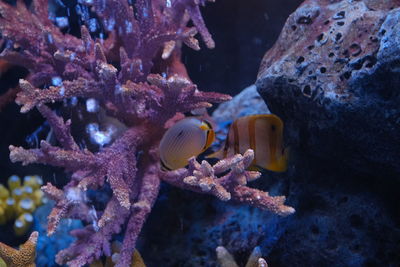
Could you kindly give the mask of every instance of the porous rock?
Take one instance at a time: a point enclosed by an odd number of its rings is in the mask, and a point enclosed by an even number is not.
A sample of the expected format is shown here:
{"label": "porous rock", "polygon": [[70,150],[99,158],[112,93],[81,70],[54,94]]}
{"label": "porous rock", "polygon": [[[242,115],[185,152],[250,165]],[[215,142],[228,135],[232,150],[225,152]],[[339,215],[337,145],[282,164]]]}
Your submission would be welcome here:
{"label": "porous rock", "polygon": [[400,211],[398,207],[398,189],[400,185],[400,94],[400,1],[343,1],[307,0],[288,19],[276,44],[264,56],[256,83],[257,88],[272,112],[280,116],[285,124],[286,144],[291,147],[289,170],[286,174],[290,181],[288,200],[296,209],[295,215],[290,218],[285,232],[268,255],[268,263],[274,266],[398,266],[400,262],[398,251],[400,242]]}
{"label": "porous rock", "polygon": [[365,172],[399,177],[400,171],[400,86],[400,0],[370,1],[345,1],[307,0],[289,17],[277,42],[264,56],[259,72],[256,85],[272,112],[282,117],[288,130],[288,142],[304,151]]}

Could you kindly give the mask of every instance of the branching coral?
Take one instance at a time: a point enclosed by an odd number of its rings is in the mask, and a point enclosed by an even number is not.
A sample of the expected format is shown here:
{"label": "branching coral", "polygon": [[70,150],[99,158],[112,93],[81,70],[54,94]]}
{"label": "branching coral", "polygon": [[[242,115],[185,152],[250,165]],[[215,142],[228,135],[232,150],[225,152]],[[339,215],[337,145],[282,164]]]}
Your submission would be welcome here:
{"label": "branching coral", "polygon": [[38,232],[33,232],[30,236],[28,240],[23,244],[22,244],[18,250],[8,246],[6,244],[0,243],[0,256],[4,261],[7,265],[5,266],[12,267],[22,267],[20,266],[29,267],[35,267],[36,250],[36,246],[38,237]]}
{"label": "branching coral", "polygon": [[[265,192],[247,187],[246,183],[258,177],[259,173],[245,170],[254,157],[252,151],[223,160],[212,167],[206,161],[199,165],[194,158],[190,160],[189,168],[168,172],[161,171],[159,167],[158,145],[166,126],[193,109],[210,107],[212,103],[219,103],[231,98],[226,95],[199,91],[187,76],[186,71],[180,60],[180,47],[183,43],[194,49],[199,49],[198,41],[193,37],[198,31],[208,47],[212,48],[215,44],[205,26],[199,10],[199,5],[204,5],[206,0],[183,0],[151,1],[139,0],[132,6],[123,0],[102,0],[80,1],[83,7],[90,7],[108,35],[107,39],[98,38],[94,41],[86,25],[81,28],[81,38],[62,33],[48,18],[47,0],[35,0],[28,9],[22,1],[17,1],[16,8],[0,1],[0,29],[4,38],[10,43],[0,56],[12,64],[25,66],[30,72],[29,78],[20,81],[21,91],[15,101],[22,106],[21,112],[27,112],[36,107],[47,120],[52,128],[60,146],[55,146],[45,141],[41,141],[40,148],[32,149],[10,146],[10,157],[13,162],[48,164],[61,167],[72,174],[70,182],[61,190],[49,183],[41,189],[57,203],[49,217],[48,234],[53,234],[61,218],[78,218],[86,222],[86,227],[72,232],[78,239],[74,244],[57,255],[58,264],[67,263],[71,266],[82,266],[104,255],[111,256],[110,245],[113,235],[123,232],[124,238],[117,266],[129,266],[141,228],[157,197],[161,180],[192,191],[212,194],[225,201],[231,199],[264,208],[281,215],[288,215],[295,210],[284,205],[285,197],[271,197]],[[80,148],[71,134],[71,120],[65,121],[46,105],[74,97],[95,98],[110,117],[116,118],[127,126],[127,130],[111,144],[95,152]],[[99,190],[109,185],[112,190],[112,195],[104,210],[96,210],[88,205],[85,194],[88,189]],[[190,18],[195,27],[186,27]],[[218,178],[225,170],[229,173]],[[16,50],[12,44],[16,44],[20,49]]]}

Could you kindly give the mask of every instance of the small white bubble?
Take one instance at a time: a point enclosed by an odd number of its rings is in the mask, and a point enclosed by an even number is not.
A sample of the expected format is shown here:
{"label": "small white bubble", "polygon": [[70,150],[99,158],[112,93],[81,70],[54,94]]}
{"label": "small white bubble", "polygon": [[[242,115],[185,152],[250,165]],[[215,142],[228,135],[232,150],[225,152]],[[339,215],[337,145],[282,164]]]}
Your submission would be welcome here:
{"label": "small white bubble", "polygon": [[90,137],[90,140],[94,143],[99,145],[102,146],[109,144],[112,140],[113,135],[116,133],[116,127],[112,125],[108,126],[106,130],[104,131],[99,130],[99,125],[96,123],[91,123],[87,125],[86,130]]}
{"label": "small white bubble", "polygon": [[60,86],[62,83],[62,78],[57,76],[56,76],[52,78],[52,85],[55,86]]}
{"label": "small white bubble", "polygon": [[171,0],[166,0],[166,7],[170,8],[172,5],[171,4]]}
{"label": "small white bubble", "polygon": [[66,17],[57,17],[55,18],[56,24],[57,26],[61,28],[65,28],[69,26],[68,18]]}
{"label": "small white bubble", "polygon": [[98,112],[99,108],[99,104],[97,100],[92,98],[90,98],[86,100],[86,109],[89,113],[93,113]]}

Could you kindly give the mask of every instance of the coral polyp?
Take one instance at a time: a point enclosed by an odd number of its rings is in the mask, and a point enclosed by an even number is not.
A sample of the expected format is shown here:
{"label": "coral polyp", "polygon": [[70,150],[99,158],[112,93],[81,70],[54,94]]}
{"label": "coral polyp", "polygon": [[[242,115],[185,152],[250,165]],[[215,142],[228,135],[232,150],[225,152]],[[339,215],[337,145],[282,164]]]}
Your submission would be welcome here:
{"label": "coral polyp", "polygon": [[40,189],[43,183],[42,178],[38,176],[34,175],[25,176],[22,184],[20,176],[13,175],[8,178],[8,188],[0,183],[0,226],[10,221],[14,221],[14,231],[17,236],[22,236],[29,230],[33,222],[33,217],[32,215],[36,208],[40,206],[46,202],[43,192]]}
{"label": "coral polyp", "polygon": [[[266,192],[248,187],[246,183],[259,177],[260,173],[246,170],[254,158],[253,150],[224,159],[212,166],[204,160],[200,165],[193,157],[190,161],[189,167],[167,172],[160,170],[159,143],[167,128],[184,117],[184,113],[228,100],[230,96],[212,92],[202,92],[190,80],[180,58],[183,43],[197,51],[200,45],[194,36],[199,32],[207,47],[213,49],[214,43],[201,16],[199,6],[206,4],[204,0],[148,1],[140,0],[131,5],[125,0],[103,0],[82,1],[81,5],[95,13],[108,38],[94,37],[91,20],[81,27],[80,38],[60,31],[49,19],[47,0],[35,0],[29,8],[20,0],[15,7],[0,1],[0,29],[4,38],[12,45],[5,48],[0,57],[11,64],[23,66],[29,70],[29,76],[19,82],[21,90],[16,99],[23,113],[36,108],[48,122],[57,140],[57,144],[42,140],[39,148],[29,149],[13,146],[9,147],[11,161],[24,164],[40,163],[64,168],[72,177],[62,190],[49,183],[41,188],[46,195],[56,202],[48,220],[48,235],[54,234],[61,219],[66,218],[80,218],[86,226],[71,232],[77,239],[70,247],[58,253],[56,260],[58,264],[67,264],[71,266],[82,266],[100,258],[112,254],[111,244],[115,235],[122,233],[124,237],[116,266],[121,267],[130,265],[139,233],[158,195],[161,181],[189,190],[213,195],[224,201],[231,200],[249,204],[284,216],[293,213],[294,209],[284,205],[285,197],[272,197]],[[50,107],[51,103],[66,101],[75,98],[94,99],[107,114],[122,123],[127,129],[111,143],[95,151],[80,147],[70,129],[73,122],[60,116]],[[100,190],[111,187],[112,194],[104,208],[95,208],[86,201],[87,190]],[[190,19],[195,27],[187,27]]]}

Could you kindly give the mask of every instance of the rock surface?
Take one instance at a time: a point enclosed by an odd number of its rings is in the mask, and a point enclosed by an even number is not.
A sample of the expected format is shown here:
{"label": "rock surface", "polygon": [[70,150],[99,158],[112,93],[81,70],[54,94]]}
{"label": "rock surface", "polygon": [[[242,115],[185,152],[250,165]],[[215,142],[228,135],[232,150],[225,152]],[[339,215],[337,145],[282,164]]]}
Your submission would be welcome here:
{"label": "rock surface", "polygon": [[255,84],[245,88],[245,89],[231,100],[223,103],[219,105],[217,109],[213,113],[213,117],[214,121],[218,124],[222,123],[231,122],[235,119],[244,116],[256,114],[269,114],[270,112],[267,106],[257,91]]}
{"label": "rock surface", "polygon": [[400,0],[372,1],[344,1],[306,0],[298,10],[289,17],[277,43],[265,54],[260,68],[256,85],[272,112],[281,116],[289,130],[287,139],[292,146],[298,147],[313,154],[367,173],[384,174],[388,176],[400,177],[400,10]]}
{"label": "rock surface", "polygon": [[290,182],[287,202],[296,207],[296,214],[290,217],[285,232],[267,256],[268,263],[273,266],[400,266],[399,248],[400,240],[400,211],[398,207],[400,178],[400,1],[348,1],[306,0],[298,10],[289,17],[278,41],[265,55],[258,76],[256,85],[271,111],[281,117],[285,124],[286,143],[291,147],[291,163],[286,175]]}

